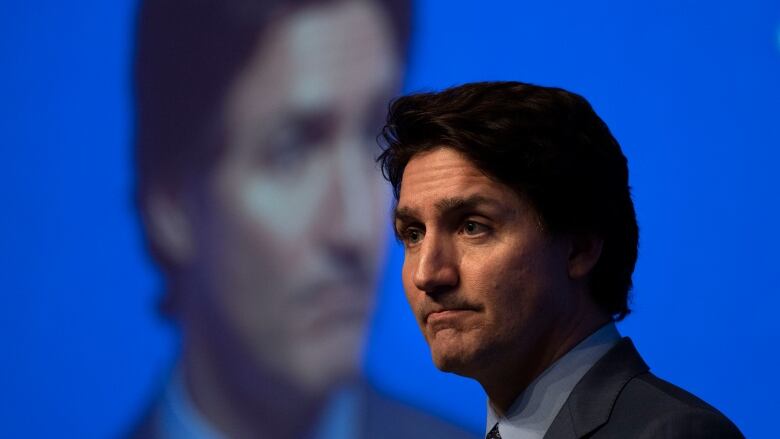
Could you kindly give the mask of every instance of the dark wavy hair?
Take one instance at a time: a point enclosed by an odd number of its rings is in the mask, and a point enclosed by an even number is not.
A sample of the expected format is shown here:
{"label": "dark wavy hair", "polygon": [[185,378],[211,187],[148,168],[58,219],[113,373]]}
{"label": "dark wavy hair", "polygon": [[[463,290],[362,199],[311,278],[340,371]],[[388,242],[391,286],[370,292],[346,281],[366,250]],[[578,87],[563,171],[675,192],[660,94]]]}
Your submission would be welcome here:
{"label": "dark wavy hair", "polygon": [[551,233],[595,234],[603,239],[602,253],[590,276],[589,287],[594,300],[616,320],[621,320],[630,312],[628,301],[638,249],[638,226],[629,187],[627,161],[618,143],[606,125],[582,96],[562,89],[517,82],[482,82],[461,85],[439,92],[421,93],[400,97],[391,103],[386,124],[380,136],[385,148],[378,159],[384,176],[392,185],[397,202],[405,166],[415,154],[442,147],[452,148],[465,156],[480,170],[496,180],[512,188],[531,203],[537,212],[545,230]]}

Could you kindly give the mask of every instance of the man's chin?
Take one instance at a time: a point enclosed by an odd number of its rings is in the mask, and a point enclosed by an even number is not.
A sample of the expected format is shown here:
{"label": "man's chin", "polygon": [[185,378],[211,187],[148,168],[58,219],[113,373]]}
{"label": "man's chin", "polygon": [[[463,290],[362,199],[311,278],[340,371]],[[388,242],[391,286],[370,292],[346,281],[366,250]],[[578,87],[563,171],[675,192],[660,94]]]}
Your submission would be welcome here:
{"label": "man's chin", "polygon": [[463,376],[471,376],[470,372],[475,362],[476,353],[457,341],[452,339],[446,340],[437,339],[429,343],[431,351],[431,355],[434,365],[440,370],[444,372],[452,373]]}
{"label": "man's chin", "polygon": [[468,376],[468,369],[469,362],[464,358],[462,356],[448,353],[436,353],[432,352],[431,356],[434,364],[440,371],[464,376]]}

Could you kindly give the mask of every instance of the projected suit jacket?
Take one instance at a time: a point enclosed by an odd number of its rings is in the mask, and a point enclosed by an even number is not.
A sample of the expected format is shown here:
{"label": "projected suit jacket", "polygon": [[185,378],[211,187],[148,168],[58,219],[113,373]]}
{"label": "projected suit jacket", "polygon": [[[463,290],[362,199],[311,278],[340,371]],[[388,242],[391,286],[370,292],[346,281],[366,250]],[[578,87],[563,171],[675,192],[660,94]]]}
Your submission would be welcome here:
{"label": "projected suit jacket", "polygon": [[[438,418],[382,395],[365,383],[362,383],[355,389],[359,396],[360,404],[353,416],[355,425],[349,426],[350,433],[346,435],[331,431],[321,432],[315,437],[331,439],[435,439],[439,438],[456,439],[477,439],[479,436],[467,432]],[[140,421],[125,438],[130,439],[193,439],[193,437],[214,437],[211,435],[189,434],[181,429],[170,429],[166,424],[162,398],[158,399],[149,409]]]}
{"label": "projected suit jacket", "polygon": [[653,375],[638,353],[630,339],[624,338],[598,361],[577,384],[545,435],[545,439],[602,438],[744,438],[737,427],[719,411],[693,395]]}

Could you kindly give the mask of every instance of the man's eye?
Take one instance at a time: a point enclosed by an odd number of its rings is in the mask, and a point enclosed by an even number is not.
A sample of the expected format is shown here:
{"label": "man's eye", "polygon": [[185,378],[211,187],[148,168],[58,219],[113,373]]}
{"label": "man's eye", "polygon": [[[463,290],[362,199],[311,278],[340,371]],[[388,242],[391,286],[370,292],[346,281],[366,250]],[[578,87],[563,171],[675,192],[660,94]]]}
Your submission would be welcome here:
{"label": "man's eye", "polygon": [[404,231],[402,235],[403,240],[407,245],[411,245],[419,243],[423,239],[423,234],[422,230],[409,228]]}
{"label": "man's eye", "polygon": [[463,232],[467,235],[478,235],[487,231],[487,227],[484,225],[474,221],[465,221],[463,228]]}

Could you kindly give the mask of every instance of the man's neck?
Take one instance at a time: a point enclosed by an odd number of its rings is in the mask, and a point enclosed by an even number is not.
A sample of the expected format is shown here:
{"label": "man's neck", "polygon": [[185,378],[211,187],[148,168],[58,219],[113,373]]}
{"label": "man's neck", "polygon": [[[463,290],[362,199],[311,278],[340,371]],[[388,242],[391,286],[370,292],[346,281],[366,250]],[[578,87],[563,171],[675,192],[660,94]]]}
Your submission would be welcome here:
{"label": "man's neck", "polygon": [[593,313],[577,319],[570,320],[569,325],[556,327],[540,339],[540,343],[532,347],[530,351],[508,353],[508,361],[504,361],[484,373],[478,380],[482,385],[495,412],[500,416],[504,416],[518,396],[527,388],[529,384],[554,363],[578,344],[605,324],[609,322],[609,317],[602,313]]}

